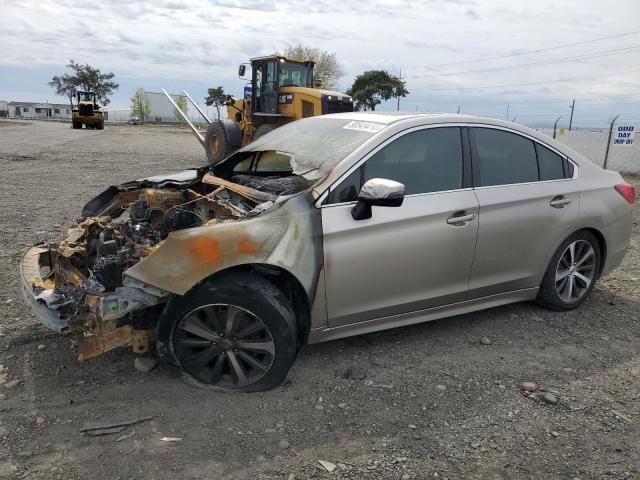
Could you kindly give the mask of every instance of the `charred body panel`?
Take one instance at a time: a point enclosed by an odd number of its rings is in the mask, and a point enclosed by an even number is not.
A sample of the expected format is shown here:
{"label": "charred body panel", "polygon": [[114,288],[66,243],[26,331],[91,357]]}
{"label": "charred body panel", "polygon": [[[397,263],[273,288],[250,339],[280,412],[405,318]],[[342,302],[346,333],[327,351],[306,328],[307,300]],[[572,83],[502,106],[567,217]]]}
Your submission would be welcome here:
{"label": "charred body panel", "polygon": [[[232,176],[233,182],[199,169],[145,179],[109,188],[87,203],[82,212],[83,216],[61,242],[32,248],[24,257],[21,268],[23,291],[28,303],[46,327],[59,331],[70,330],[87,334],[78,358],[85,360],[116,347],[128,345],[145,352],[149,345],[135,339],[146,338],[148,343],[163,305],[219,272],[233,267],[267,265],[285,270],[298,280],[307,296],[306,303],[311,304],[316,294],[323,259],[321,218],[319,210],[315,208],[308,181],[285,176],[279,180],[275,177]],[[313,308],[321,313],[315,327],[326,324],[324,307]]]}

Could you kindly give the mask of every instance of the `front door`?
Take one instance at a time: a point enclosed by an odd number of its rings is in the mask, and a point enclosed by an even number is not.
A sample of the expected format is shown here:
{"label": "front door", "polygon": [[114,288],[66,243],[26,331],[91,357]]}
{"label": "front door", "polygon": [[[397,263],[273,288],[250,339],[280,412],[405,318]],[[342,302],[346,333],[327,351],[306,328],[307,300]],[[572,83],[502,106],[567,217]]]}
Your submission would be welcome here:
{"label": "front door", "polygon": [[278,106],[277,64],[275,60],[270,60],[266,61],[261,61],[253,63],[253,83],[255,86],[254,93],[255,97],[254,108],[254,113],[273,114],[277,114]]}
{"label": "front door", "polygon": [[[418,129],[401,135],[384,144],[359,167],[335,185],[322,208],[327,309],[329,326],[345,325],[387,316],[411,312],[465,300],[477,234],[478,203],[475,194],[463,181],[463,146],[461,129],[456,127]],[[373,218],[357,221],[352,218],[351,212],[362,184],[372,178],[386,178],[405,184],[405,198],[402,207],[373,207]]]}

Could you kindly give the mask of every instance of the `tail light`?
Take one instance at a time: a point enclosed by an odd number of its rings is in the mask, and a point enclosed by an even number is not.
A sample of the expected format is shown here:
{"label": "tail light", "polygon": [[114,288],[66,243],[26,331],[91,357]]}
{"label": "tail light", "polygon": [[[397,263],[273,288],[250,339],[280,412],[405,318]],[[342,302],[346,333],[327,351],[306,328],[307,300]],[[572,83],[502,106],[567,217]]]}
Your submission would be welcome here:
{"label": "tail light", "polygon": [[633,204],[636,198],[635,191],[635,186],[630,184],[624,183],[614,185],[615,190],[629,203]]}

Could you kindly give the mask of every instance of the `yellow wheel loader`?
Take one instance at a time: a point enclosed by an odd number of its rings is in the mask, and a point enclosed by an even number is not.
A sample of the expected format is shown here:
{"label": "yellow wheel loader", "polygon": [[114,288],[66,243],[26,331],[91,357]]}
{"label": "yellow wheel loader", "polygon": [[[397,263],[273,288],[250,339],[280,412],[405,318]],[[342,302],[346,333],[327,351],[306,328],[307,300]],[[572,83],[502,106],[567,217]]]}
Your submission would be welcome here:
{"label": "yellow wheel loader", "polygon": [[[183,92],[202,116],[209,124],[204,138],[192,124],[167,92],[163,90],[168,99],[180,113],[204,147],[208,161],[212,164],[217,163],[235,150],[281,125],[303,118],[326,114],[353,111],[353,101],[351,97],[339,92],[326,90],[314,87],[313,76],[314,62],[291,60],[281,56],[273,55],[251,59],[249,64],[241,64],[238,71],[239,78],[251,81],[245,86],[243,98],[240,99],[230,96],[226,102],[228,118],[211,121],[185,91]],[[245,78],[246,65],[251,66],[251,78]]]}
{"label": "yellow wheel loader", "polygon": [[99,106],[96,101],[96,94],[93,92],[87,92],[77,91],[77,108],[74,108],[72,112],[72,125],[73,129],[81,129],[84,124],[89,129],[104,129],[104,118]]}

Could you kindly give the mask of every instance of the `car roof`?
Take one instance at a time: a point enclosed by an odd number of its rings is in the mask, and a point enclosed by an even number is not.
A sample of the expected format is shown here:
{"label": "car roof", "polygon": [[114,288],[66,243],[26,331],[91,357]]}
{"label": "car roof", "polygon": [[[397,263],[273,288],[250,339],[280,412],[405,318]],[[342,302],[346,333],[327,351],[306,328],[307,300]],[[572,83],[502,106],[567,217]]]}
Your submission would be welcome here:
{"label": "car roof", "polygon": [[548,146],[575,162],[581,167],[590,170],[597,167],[588,159],[566,145],[540,132],[525,126],[511,122],[492,118],[460,114],[429,112],[420,113],[416,112],[399,112],[350,112],[310,117],[309,119],[333,118],[337,119],[384,124],[384,128],[355,150],[341,162],[339,162],[328,177],[315,187],[315,191],[320,194],[333,182],[343,174],[353,160],[364,156],[372,147],[406,129],[421,126],[454,124],[496,127],[525,135],[538,141],[543,145]]}
{"label": "car roof", "polygon": [[551,146],[571,158],[583,157],[572,149],[552,138],[536,130],[513,122],[493,118],[461,114],[434,112],[401,112],[397,111],[375,112],[350,112],[326,115],[311,118],[326,118],[331,117],[339,119],[385,124],[385,131],[396,130],[388,127],[409,128],[415,126],[434,124],[473,124],[500,127],[533,137],[544,144]]}

